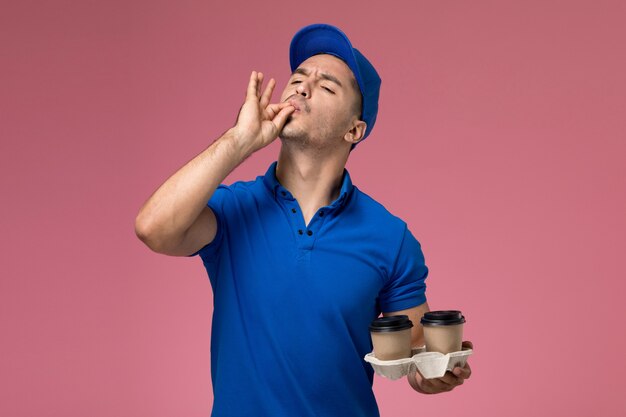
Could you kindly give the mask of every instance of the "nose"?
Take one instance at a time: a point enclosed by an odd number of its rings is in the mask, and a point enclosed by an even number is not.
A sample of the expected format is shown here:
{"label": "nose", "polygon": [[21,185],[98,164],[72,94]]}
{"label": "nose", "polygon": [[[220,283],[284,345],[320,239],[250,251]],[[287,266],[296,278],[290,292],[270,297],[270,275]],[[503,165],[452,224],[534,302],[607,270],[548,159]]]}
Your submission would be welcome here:
{"label": "nose", "polygon": [[299,94],[305,97],[305,98],[308,97],[309,93],[308,83],[304,81],[302,81],[297,85],[296,90],[297,94]]}

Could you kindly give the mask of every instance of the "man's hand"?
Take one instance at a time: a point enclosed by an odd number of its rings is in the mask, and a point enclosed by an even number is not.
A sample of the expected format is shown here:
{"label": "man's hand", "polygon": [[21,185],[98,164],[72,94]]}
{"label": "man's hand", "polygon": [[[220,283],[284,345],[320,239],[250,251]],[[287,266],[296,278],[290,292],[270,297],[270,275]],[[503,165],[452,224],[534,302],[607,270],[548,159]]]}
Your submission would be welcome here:
{"label": "man's hand", "polygon": [[[467,361],[464,367],[455,367],[451,372],[446,370],[446,374],[440,378],[426,379],[417,371],[408,375],[408,380],[412,388],[416,391],[426,394],[434,394],[451,391],[453,389],[457,386],[463,384],[465,379],[468,379],[471,375],[471,370],[469,364]],[[469,341],[464,341],[461,347],[473,349],[473,344]]]}
{"label": "man's hand", "polygon": [[271,78],[262,96],[261,91],[263,80],[263,73],[253,71],[250,78],[245,101],[241,108],[235,125],[232,130],[238,143],[247,154],[251,154],[268,145],[277,138],[288,117],[296,109],[288,103],[269,104],[275,84],[275,80]]}

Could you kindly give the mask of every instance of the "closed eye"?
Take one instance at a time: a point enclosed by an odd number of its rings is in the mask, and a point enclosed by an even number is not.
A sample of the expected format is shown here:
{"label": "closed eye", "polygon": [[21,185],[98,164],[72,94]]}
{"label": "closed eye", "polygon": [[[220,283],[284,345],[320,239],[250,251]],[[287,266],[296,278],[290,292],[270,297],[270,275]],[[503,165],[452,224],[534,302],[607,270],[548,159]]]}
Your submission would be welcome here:
{"label": "closed eye", "polygon": [[[329,93],[334,94],[335,94],[333,90],[329,89],[328,87],[322,86],[322,88],[323,88],[329,92]],[[292,84],[296,84],[302,82],[299,80],[295,80],[290,83]]]}

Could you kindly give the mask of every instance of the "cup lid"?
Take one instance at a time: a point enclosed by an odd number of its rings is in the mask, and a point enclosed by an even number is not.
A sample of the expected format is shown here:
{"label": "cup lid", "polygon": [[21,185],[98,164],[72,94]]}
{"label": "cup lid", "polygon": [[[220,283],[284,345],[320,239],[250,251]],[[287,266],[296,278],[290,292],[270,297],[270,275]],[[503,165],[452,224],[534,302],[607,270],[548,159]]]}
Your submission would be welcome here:
{"label": "cup lid", "polygon": [[465,323],[465,318],[460,311],[456,310],[442,310],[438,311],[433,311],[425,313],[420,322],[422,325],[435,326],[440,326],[453,325]]}
{"label": "cup lid", "polygon": [[387,332],[398,331],[408,329],[413,327],[413,323],[408,317],[407,315],[398,315],[394,316],[390,316],[382,317],[376,319],[370,324],[369,329],[372,332]]}

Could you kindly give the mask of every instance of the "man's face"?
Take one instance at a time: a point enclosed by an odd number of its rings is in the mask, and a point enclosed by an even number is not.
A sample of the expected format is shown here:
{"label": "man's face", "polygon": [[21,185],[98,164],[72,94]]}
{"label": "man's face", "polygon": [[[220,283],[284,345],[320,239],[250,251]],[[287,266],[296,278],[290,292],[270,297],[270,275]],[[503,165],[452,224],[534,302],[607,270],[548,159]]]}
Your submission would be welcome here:
{"label": "man's face", "polygon": [[280,102],[289,101],[297,108],[289,117],[280,135],[282,140],[294,140],[319,148],[326,148],[345,145],[344,135],[353,127],[355,121],[358,121],[360,108],[360,93],[353,74],[349,67],[340,59],[334,56],[326,54],[312,56],[300,64],[290,78],[281,96]]}

